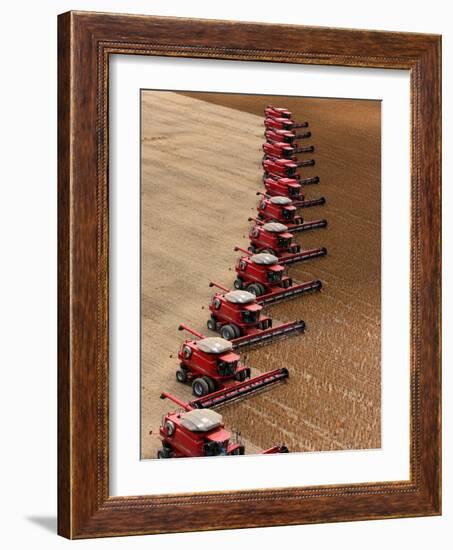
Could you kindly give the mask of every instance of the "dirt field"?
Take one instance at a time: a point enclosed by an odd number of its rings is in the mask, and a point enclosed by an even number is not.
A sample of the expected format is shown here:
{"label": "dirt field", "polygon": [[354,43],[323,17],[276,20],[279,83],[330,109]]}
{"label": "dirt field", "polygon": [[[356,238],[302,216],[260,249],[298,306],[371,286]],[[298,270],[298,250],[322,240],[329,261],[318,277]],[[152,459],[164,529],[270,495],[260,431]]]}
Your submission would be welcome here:
{"label": "dirt field", "polygon": [[[307,197],[326,196],[326,206],[300,211],[306,219],[326,217],[330,227],[297,236],[302,247],[327,246],[329,256],[290,268],[291,274],[298,282],[319,277],[323,282],[323,292],[269,307],[275,322],[303,318],[307,324],[307,333],[247,353],[247,363],[257,372],[285,365],[290,370],[290,381],[263,394],[221,409],[227,426],[241,431],[249,453],[282,442],[295,451],[373,448],[380,447],[380,103],[368,101],[281,98],[278,103],[292,109],[297,120],[309,120],[313,138],[306,142],[315,145],[316,167],[303,169],[306,176],[320,175],[321,185],[307,187]],[[142,457],[153,458],[159,445],[156,434],[162,416],[172,405],[158,398],[163,389],[190,400],[191,390],[175,381],[176,356],[183,334],[176,330],[180,321],[206,333],[207,305],[212,294],[207,282],[211,279],[233,285],[234,245],[247,242],[248,217],[256,208],[255,190],[262,190],[260,165],[263,136],[262,110],[267,103],[276,103],[275,97],[216,94],[181,94],[143,91],[142,102]]]}

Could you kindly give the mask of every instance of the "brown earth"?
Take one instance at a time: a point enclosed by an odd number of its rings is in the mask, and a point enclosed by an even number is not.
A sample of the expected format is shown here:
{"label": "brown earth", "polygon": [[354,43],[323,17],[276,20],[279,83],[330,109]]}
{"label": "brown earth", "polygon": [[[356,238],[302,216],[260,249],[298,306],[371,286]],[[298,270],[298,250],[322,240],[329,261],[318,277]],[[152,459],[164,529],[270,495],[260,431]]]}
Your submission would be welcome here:
{"label": "brown earth", "polygon": [[265,105],[272,102],[292,109],[296,120],[309,120],[312,138],[306,142],[315,145],[316,167],[303,169],[306,176],[320,175],[321,184],[306,187],[307,198],[326,196],[327,205],[300,211],[306,220],[327,217],[329,227],[297,236],[302,247],[327,246],[329,256],[290,268],[291,275],[298,281],[321,278],[324,291],[268,308],[275,322],[303,318],[307,324],[307,333],[246,353],[247,362],[257,373],[285,365],[291,373],[288,382],[244,401],[221,409],[227,427],[241,430],[249,453],[283,442],[294,452],[380,447],[380,102],[370,101],[275,97],[223,94],[155,92],[147,91],[142,94],[142,458],[153,458],[160,444],[156,435],[162,415],[173,406],[158,397],[163,390],[188,400],[192,391],[175,381],[174,373],[178,364],[176,354],[183,336],[176,328],[183,321],[206,333],[207,305],[213,291],[206,285],[210,279],[233,285],[234,245],[247,243],[248,216],[256,209],[255,190],[261,190],[261,147],[263,140],[262,112]]}

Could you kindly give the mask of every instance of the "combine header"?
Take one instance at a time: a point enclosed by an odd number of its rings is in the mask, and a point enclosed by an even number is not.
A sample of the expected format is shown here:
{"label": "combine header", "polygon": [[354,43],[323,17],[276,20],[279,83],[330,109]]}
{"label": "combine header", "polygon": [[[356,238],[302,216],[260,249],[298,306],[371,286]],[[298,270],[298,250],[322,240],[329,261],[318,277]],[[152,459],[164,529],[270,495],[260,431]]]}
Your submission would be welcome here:
{"label": "combine header", "polygon": [[285,275],[285,268],[279,264],[279,258],[268,253],[252,254],[246,250],[239,247],[235,247],[234,251],[241,251],[246,255],[239,258],[235,267],[237,277],[234,283],[234,287],[239,290],[244,289],[256,295],[257,297],[257,302],[262,305],[268,305],[286,299],[293,298],[312,291],[321,290],[322,286],[321,281],[315,280],[295,285],[293,285],[293,279]]}
{"label": "combine header", "polygon": [[263,221],[274,221],[285,224],[291,232],[293,227],[303,226],[303,221],[302,217],[296,214],[297,208],[302,206],[307,207],[322,205],[326,202],[323,197],[307,201],[297,201],[293,202],[288,196],[270,196],[261,192],[257,192],[256,194],[263,197],[257,205],[258,218]]}
{"label": "combine header", "polygon": [[[225,429],[222,416],[215,411],[207,408],[197,407],[190,403],[186,403],[165,392],[160,395],[162,400],[168,398],[182,409],[167,413],[163,419],[159,432],[163,447],[157,453],[158,459],[175,458],[204,457],[244,455],[245,449],[237,432],[233,434]],[[266,450],[261,454],[285,453],[289,450],[284,445],[280,446],[274,446]]]}
{"label": "combine header", "polygon": [[273,129],[266,129],[264,134],[266,139],[270,143],[274,141],[279,142],[283,142],[292,146],[293,146],[295,142],[302,139],[306,139],[311,137],[311,132],[309,131],[303,133],[297,134],[293,132],[287,130]]}
{"label": "combine header", "polygon": [[287,379],[289,375],[287,368],[280,368],[257,376],[240,384],[230,387],[196,399],[190,402],[191,406],[198,409],[205,408],[214,408],[230,402],[238,400],[261,391],[270,386]]}
{"label": "combine header", "polygon": [[295,162],[297,159],[297,154],[314,152],[314,146],[298,147],[294,147],[283,142],[269,141],[262,146],[262,147],[265,154],[263,158],[263,161],[267,159],[284,159],[291,160]]}
{"label": "combine header", "polygon": [[262,314],[263,307],[253,293],[243,290],[230,291],[227,287],[211,281],[210,286],[215,286],[224,292],[217,292],[213,297],[209,306],[211,316],[207,323],[208,330],[219,332],[221,336],[227,340],[231,340],[233,344],[233,349],[238,349],[243,347],[272,341],[277,338],[305,330],[305,324],[302,320],[285,323],[276,327],[272,327],[272,319]]}
{"label": "combine header", "polygon": [[[327,255],[327,251],[324,247],[301,251],[300,246],[295,242],[292,234],[284,224],[272,222],[270,223],[264,223],[256,219],[256,222],[249,235],[250,243],[249,252],[254,254],[260,252],[266,252],[278,257],[280,265],[286,265],[310,259],[315,257]],[[285,264],[281,261],[284,259],[289,261]],[[319,222],[310,222],[313,223],[321,223]],[[300,227],[306,224],[302,224]]]}

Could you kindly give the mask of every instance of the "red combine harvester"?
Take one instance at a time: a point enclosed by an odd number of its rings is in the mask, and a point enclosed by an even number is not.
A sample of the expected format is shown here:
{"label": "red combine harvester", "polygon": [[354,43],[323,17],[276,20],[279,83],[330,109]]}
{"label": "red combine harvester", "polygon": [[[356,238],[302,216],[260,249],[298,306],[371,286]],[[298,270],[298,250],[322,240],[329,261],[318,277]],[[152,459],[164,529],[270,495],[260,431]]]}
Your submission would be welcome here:
{"label": "red combine harvester", "polygon": [[292,117],[292,113],[288,109],[279,107],[275,107],[271,105],[269,105],[265,107],[264,112],[265,117],[279,117],[289,119],[293,118]]}
{"label": "red combine harvester", "polygon": [[290,119],[282,117],[267,116],[264,120],[264,124],[266,129],[277,130],[281,130],[292,131],[299,128],[307,128],[309,123],[305,122],[301,123],[296,123]]}
{"label": "red combine harvester", "polygon": [[272,328],[272,319],[262,313],[263,307],[253,293],[243,290],[230,291],[227,287],[211,281],[209,286],[215,286],[224,292],[216,292],[209,305],[211,316],[207,323],[208,330],[219,332],[221,336],[227,340],[231,340],[233,344],[233,349],[239,349],[246,346],[262,343],[297,332],[304,332],[306,323],[302,320],[285,323]]}
{"label": "red combine harvester", "polygon": [[[157,452],[157,458],[161,459],[170,458],[180,458],[242,455],[246,452],[244,446],[241,442],[238,433],[233,434],[225,429],[222,416],[214,410],[207,409],[201,410],[188,403],[181,401],[169,393],[161,393],[161,399],[168,398],[178,405],[182,410],[167,413],[163,419],[159,432],[162,443],[162,449]],[[283,453],[289,450],[284,446],[274,446],[262,452],[264,454]]]}
{"label": "red combine harvester", "polygon": [[314,280],[293,286],[293,280],[285,274],[285,268],[279,264],[276,256],[267,253],[253,254],[242,248],[236,246],[234,250],[243,252],[246,256],[242,256],[237,260],[235,268],[237,276],[233,286],[238,290],[246,290],[257,296],[257,302],[261,305],[265,305],[301,295],[314,290],[321,290],[323,284],[318,280]]}
{"label": "red combine harvester", "polygon": [[[250,242],[249,251],[253,254],[260,252],[266,252],[278,257],[280,265],[286,265],[310,259],[315,257],[327,255],[327,251],[324,247],[301,251],[299,245],[295,242],[292,234],[286,225],[275,222],[264,223],[249,217],[249,221],[255,221],[255,225],[253,225],[249,236]],[[324,226],[327,224],[326,220],[321,220],[295,226],[296,228],[311,229],[312,227],[303,228],[304,225],[318,227]],[[325,225],[316,225],[321,223]],[[298,232],[293,229],[292,232]],[[281,262],[285,259],[285,263]]]}
{"label": "red combine harvester", "polygon": [[314,152],[314,146],[298,147],[294,147],[286,143],[282,142],[272,141],[268,142],[262,145],[262,147],[265,154],[263,158],[263,161],[267,159],[285,159],[295,161],[297,160],[297,154]]}
{"label": "red combine harvester", "polygon": [[298,168],[303,167],[311,166],[315,165],[315,161],[313,159],[301,161],[296,162],[288,159],[265,159],[262,164],[265,172],[266,179],[270,175],[275,175],[281,177],[291,178],[300,180],[300,176],[296,172]]}
{"label": "red combine harvester", "polygon": [[176,379],[181,383],[192,382],[193,394],[198,397],[246,380],[250,375],[250,369],[242,364],[239,355],[233,351],[233,346],[231,342],[219,337],[207,337],[183,324],[180,324],[178,330],[186,330],[198,339],[186,339],[182,344],[178,353],[178,357],[180,361],[180,367],[176,372]]}
{"label": "red combine harvester", "polygon": [[292,146],[293,146],[295,142],[302,139],[306,139],[312,136],[310,131],[309,131],[298,134],[287,130],[273,129],[266,129],[264,134],[266,139],[270,143],[274,141],[279,142],[283,142]]}
{"label": "red combine harvester", "polygon": [[[234,346],[232,342],[219,337],[206,337],[198,332],[184,325],[180,325],[179,330],[186,330],[198,338],[198,340],[188,339],[183,342],[178,356],[181,361],[180,369],[176,373],[177,380],[182,383],[192,380],[193,393],[197,398],[192,404],[197,407],[205,406],[206,401],[203,396],[209,395],[210,406],[218,405],[226,395],[231,400],[233,394],[241,397],[260,390],[273,383],[287,377],[287,371],[276,369],[250,379],[250,369],[241,364],[239,355],[234,352]],[[215,400],[211,400],[214,394]]]}
{"label": "red combine harvester", "polygon": [[288,196],[270,196],[261,192],[255,193],[263,197],[257,205],[258,217],[261,220],[270,222],[275,221],[287,225],[290,230],[294,227],[299,226],[303,224],[303,220],[301,216],[296,215],[297,207],[305,206],[304,207],[321,205],[325,204],[325,197],[304,201],[297,201],[293,202]]}
{"label": "red combine harvester", "polygon": [[267,223],[276,223],[279,225],[284,225],[289,233],[299,233],[305,231],[321,228],[327,227],[327,220],[325,219],[312,220],[307,222],[291,224],[292,223],[284,223],[277,221],[265,222],[260,219],[251,217],[247,220],[255,222],[255,225],[261,226]]}

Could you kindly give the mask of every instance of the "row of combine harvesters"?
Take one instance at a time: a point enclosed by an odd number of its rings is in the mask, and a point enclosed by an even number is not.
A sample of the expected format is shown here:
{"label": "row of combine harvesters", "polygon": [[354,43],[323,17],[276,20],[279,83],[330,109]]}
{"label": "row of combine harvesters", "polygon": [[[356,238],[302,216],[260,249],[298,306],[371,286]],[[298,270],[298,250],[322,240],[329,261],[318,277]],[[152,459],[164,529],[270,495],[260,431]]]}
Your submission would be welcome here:
{"label": "row of combine harvesters", "polygon": [[[181,409],[165,414],[159,430],[162,447],[157,454],[157,458],[174,458],[231,455],[243,455],[245,450],[238,433],[231,433],[225,429],[222,417],[214,408],[244,397],[287,379],[289,375],[287,368],[279,368],[251,378],[251,370],[241,361],[240,350],[247,347],[273,341],[277,338],[302,333],[306,328],[303,320],[293,321],[274,326],[270,317],[264,314],[263,307],[322,288],[322,281],[314,280],[297,284],[286,273],[287,266],[327,254],[326,248],[302,250],[293,237],[297,233],[327,226],[327,221],[323,219],[306,222],[297,213],[298,209],[325,204],[325,198],[304,200],[303,185],[319,183],[319,177],[302,178],[298,169],[316,164],[314,160],[297,160],[297,155],[314,152],[314,146],[299,146],[298,141],[311,137],[311,132],[296,133],[297,129],[308,128],[308,123],[295,123],[288,109],[269,106],[264,110],[265,142],[263,146],[264,192],[258,192],[257,217],[248,219],[252,223],[248,250],[237,246],[233,249],[241,254],[235,265],[236,277],[233,290],[216,282],[210,282],[210,286],[218,288],[209,304],[210,316],[207,322],[207,329],[220,334],[216,337],[208,337],[184,324],[178,327],[192,335],[183,341],[178,354],[180,364],[176,374],[177,382],[191,384],[194,399],[187,403],[168,393],[162,393],[160,398],[172,400]],[[266,450],[262,454],[289,452],[286,446],[276,445]]]}

